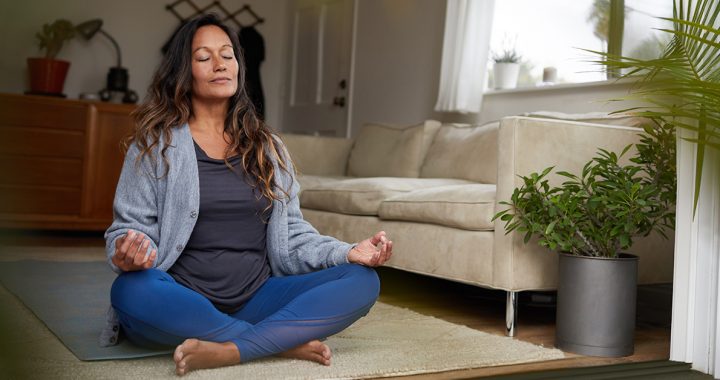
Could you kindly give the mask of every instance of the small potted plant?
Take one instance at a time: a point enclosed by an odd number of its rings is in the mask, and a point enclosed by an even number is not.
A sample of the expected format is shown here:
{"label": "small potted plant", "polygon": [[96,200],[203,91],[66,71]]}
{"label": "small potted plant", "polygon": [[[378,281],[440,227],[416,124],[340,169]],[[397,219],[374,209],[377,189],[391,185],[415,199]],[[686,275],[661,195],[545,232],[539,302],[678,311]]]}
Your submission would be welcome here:
{"label": "small potted plant", "polygon": [[60,60],[55,59],[65,42],[75,37],[76,31],[74,26],[70,21],[63,19],[59,19],[50,24],[46,23],[36,35],[39,48],[44,51],[44,58],[28,58],[27,61],[30,78],[30,93],[36,94],[62,96],[64,83],[70,64],[68,61]]}
{"label": "small potted plant", "polygon": [[560,253],[556,326],[556,346],[563,350],[588,355],[614,357],[632,355],[633,349],[637,272],[637,257],[631,254],[633,240],[655,231],[666,237],[665,231],[674,229],[675,175],[675,130],[660,120],[656,127],[646,126],[644,135],[636,146],[637,152],[627,165],[620,162],[632,146],[627,146],[620,155],[600,148],[595,157],[586,164],[579,175],[561,171],[556,173],[565,181],[558,185],[550,185],[549,176],[553,167],[522,177],[523,185],[515,189],[509,202],[499,202],[510,207],[494,216],[505,222],[505,232],[516,231],[524,234],[525,244],[535,239],[538,244]]}
{"label": "small potted plant", "polygon": [[520,67],[521,56],[516,52],[514,48],[507,48],[498,53],[494,53],[492,58],[494,62],[493,70],[494,76],[494,87],[497,89],[511,89],[516,87],[518,79]]}

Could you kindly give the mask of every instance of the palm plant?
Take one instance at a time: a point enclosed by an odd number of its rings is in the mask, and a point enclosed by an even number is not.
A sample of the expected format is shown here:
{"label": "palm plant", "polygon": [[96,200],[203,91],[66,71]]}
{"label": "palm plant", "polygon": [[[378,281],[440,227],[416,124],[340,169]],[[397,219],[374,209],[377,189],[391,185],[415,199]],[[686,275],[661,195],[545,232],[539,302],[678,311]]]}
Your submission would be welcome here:
{"label": "palm plant", "polygon": [[604,47],[609,38],[610,8],[611,0],[595,0],[588,15],[586,21],[594,23],[594,28],[593,32],[596,37],[600,39]]}
{"label": "palm plant", "polygon": [[[632,9],[625,6],[623,0],[616,6],[612,6],[614,2],[618,2],[620,0],[594,0],[586,19],[589,22],[593,23],[593,33],[602,43],[606,52],[611,38],[614,38],[613,43],[616,49],[621,49],[622,39],[622,30],[617,33],[611,33],[611,27],[622,28],[625,17]],[[614,25],[616,19],[621,21],[618,25]]]}
{"label": "palm plant", "polygon": [[601,52],[590,51],[603,57],[597,62],[611,69],[623,72],[621,77],[637,79],[633,94],[624,99],[633,98],[650,104],[645,107],[636,107],[620,111],[639,111],[640,115],[656,119],[660,118],[673,127],[694,131],[694,137],[685,139],[697,144],[696,159],[696,180],[694,186],[694,209],[696,208],[699,195],[702,171],[706,148],[720,149],[720,28],[720,6],[716,0],[702,0],[694,1],[675,0],[672,18],[662,18],[673,23],[673,29],[660,29],[671,36],[671,40],[662,55],[656,59],[644,60]]}

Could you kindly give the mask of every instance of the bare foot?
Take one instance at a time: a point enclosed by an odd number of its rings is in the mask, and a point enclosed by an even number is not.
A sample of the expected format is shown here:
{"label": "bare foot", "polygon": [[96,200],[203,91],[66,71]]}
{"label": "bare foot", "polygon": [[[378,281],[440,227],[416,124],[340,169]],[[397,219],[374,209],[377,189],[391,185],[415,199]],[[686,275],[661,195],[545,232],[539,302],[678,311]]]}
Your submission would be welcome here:
{"label": "bare foot", "polygon": [[219,343],[197,340],[199,339],[187,339],[175,349],[173,357],[176,364],[176,373],[181,376],[192,370],[207,368],[211,368],[239,364],[240,362],[240,354],[236,345],[230,342]]}
{"label": "bare foot", "polygon": [[278,355],[283,357],[313,361],[328,366],[330,365],[331,358],[332,354],[330,348],[326,345],[318,340],[314,340],[284,352]]}

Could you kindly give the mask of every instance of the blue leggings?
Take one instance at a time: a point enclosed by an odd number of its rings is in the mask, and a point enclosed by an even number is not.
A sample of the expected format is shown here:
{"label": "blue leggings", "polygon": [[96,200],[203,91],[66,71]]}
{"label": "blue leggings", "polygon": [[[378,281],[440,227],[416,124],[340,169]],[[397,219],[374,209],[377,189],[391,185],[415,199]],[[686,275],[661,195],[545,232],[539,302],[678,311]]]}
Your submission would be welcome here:
{"label": "blue leggings", "polygon": [[188,338],[217,342],[233,342],[238,348],[242,362],[280,353],[310,341],[324,338],[342,331],[368,312],[378,297],[379,291],[379,278],[373,269],[353,264],[347,264],[307,274],[283,277],[270,277],[240,310],[229,315],[217,310],[211,302],[202,295],[176,282],[169,274],[155,269],[123,273],[112,283],[111,302],[118,314],[125,336],[136,344],[153,347],[178,345]]}

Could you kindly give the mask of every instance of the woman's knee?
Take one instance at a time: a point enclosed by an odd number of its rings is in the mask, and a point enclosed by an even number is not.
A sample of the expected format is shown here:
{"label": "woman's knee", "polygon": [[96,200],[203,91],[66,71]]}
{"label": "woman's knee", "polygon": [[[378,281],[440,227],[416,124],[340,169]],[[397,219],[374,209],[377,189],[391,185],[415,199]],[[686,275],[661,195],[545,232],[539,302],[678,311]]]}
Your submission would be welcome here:
{"label": "woman's knee", "polygon": [[140,298],[145,294],[150,294],[154,282],[163,280],[165,273],[156,269],[148,269],[148,270],[125,272],[119,275],[114,281],[111,288],[111,304],[115,307],[124,310],[128,309],[129,303],[146,302]]}
{"label": "woman's knee", "polygon": [[356,264],[349,264],[345,266],[348,273],[349,277],[354,279],[357,283],[357,289],[362,289],[366,290],[365,294],[372,300],[368,300],[373,302],[378,298],[380,289],[380,280],[376,271],[372,268]]}

